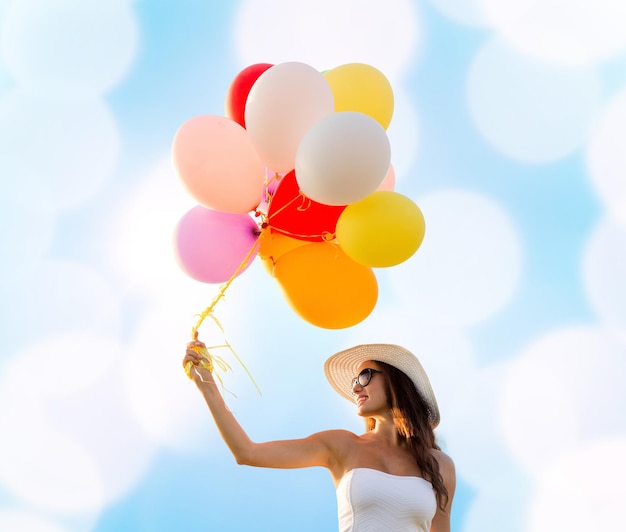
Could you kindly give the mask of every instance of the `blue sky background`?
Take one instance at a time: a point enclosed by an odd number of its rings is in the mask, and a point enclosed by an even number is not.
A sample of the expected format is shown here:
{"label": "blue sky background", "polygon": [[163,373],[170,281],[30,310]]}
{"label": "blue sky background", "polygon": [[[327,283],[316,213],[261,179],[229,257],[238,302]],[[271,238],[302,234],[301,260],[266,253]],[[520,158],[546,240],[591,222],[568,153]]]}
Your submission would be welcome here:
{"label": "blue sky background", "polygon": [[[174,133],[188,119],[201,114],[223,115],[226,91],[235,75],[251,63],[301,61],[321,71],[349,62],[368,63],[386,74],[394,90],[396,111],[388,131],[398,191],[412,198],[424,212],[427,230],[423,245],[406,263],[376,271],[380,293],[376,308],[364,322],[343,330],[325,330],[309,324],[294,313],[259,260],[235,280],[215,310],[228,339],[259,385],[261,397],[237,361],[223,352],[233,371],[224,374],[228,403],[253,440],[284,439],[332,428],[363,429],[352,405],[335,394],[325,380],[321,364],[332,353],[359,342],[392,342],[416,352],[430,375],[443,415],[436,436],[457,465],[458,484],[451,529],[462,532],[615,529],[626,497],[626,391],[626,150],[626,9],[620,0],[543,0],[242,1],[0,0],[0,230],[3,253],[0,275],[0,530],[38,532],[81,531],[336,530],[336,506],[332,480],[324,469],[277,471],[236,466],[214,428],[201,398],[179,367],[190,329],[220,287],[190,280],[176,264],[171,236],[178,219],[195,204],[171,168],[170,151]],[[220,344],[223,334],[206,322],[199,338]]]}

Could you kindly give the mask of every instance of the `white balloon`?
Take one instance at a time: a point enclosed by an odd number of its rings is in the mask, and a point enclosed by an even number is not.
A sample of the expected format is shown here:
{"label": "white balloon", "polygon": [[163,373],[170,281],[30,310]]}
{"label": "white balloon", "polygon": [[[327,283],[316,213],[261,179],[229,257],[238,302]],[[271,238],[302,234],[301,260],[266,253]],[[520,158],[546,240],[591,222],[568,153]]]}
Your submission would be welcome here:
{"label": "white balloon", "polygon": [[376,120],[362,113],[349,111],[335,113],[325,117],[312,126],[301,141],[296,157],[296,178],[302,193],[317,202],[329,205],[347,205],[363,199],[376,190],[385,178],[391,163],[390,143],[385,131]]}
{"label": "white balloon", "polygon": [[288,62],[275,65],[261,74],[252,87],[247,98],[245,112],[246,129],[260,156],[267,167],[277,172],[287,172],[294,168],[296,152],[301,139],[309,128],[321,118],[334,112],[334,99],[331,88],[322,74],[309,65],[298,62]]}

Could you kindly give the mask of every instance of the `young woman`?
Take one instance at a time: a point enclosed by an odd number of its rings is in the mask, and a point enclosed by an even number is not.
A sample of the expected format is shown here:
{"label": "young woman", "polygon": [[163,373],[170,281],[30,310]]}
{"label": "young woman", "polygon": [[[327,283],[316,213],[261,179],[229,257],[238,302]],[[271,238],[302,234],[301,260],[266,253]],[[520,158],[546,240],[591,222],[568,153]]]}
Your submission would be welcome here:
{"label": "young woman", "polygon": [[336,391],[356,404],[358,415],[365,419],[366,432],[360,436],[345,430],[330,430],[316,433],[302,439],[256,443],[249,438],[226,406],[210,371],[201,365],[201,357],[192,347],[205,347],[201,342],[190,342],[182,365],[192,364],[191,376],[204,397],[222,437],[239,464],[277,468],[294,468],[320,466],[328,469],[336,486],[340,532],[391,531],[449,532],[451,507],[456,481],[454,463],[437,445],[433,431],[440,419],[437,403],[427,376],[417,358],[403,347],[387,344],[370,344],[357,346],[337,353],[327,360],[324,367],[327,378]]}

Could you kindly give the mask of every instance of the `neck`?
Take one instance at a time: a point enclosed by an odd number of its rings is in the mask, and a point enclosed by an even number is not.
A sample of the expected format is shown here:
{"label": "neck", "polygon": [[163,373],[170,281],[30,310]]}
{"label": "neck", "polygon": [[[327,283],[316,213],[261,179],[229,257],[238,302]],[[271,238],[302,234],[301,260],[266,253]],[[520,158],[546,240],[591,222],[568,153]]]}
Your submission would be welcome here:
{"label": "neck", "polygon": [[375,417],[376,423],[374,428],[371,432],[376,438],[389,444],[398,445],[401,443],[401,439],[399,435],[393,420],[391,417],[379,417]]}

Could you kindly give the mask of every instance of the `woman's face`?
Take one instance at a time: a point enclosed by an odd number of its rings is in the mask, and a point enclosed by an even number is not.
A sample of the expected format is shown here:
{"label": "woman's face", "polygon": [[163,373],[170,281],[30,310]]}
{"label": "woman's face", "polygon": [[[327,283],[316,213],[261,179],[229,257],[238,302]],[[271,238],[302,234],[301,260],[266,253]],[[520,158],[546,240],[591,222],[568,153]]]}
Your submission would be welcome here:
{"label": "woman's face", "polygon": [[365,417],[369,417],[378,412],[388,409],[387,396],[385,388],[385,383],[380,366],[375,361],[366,361],[359,366],[357,374],[353,377],[352,391],[357,407],[358,414]]}

